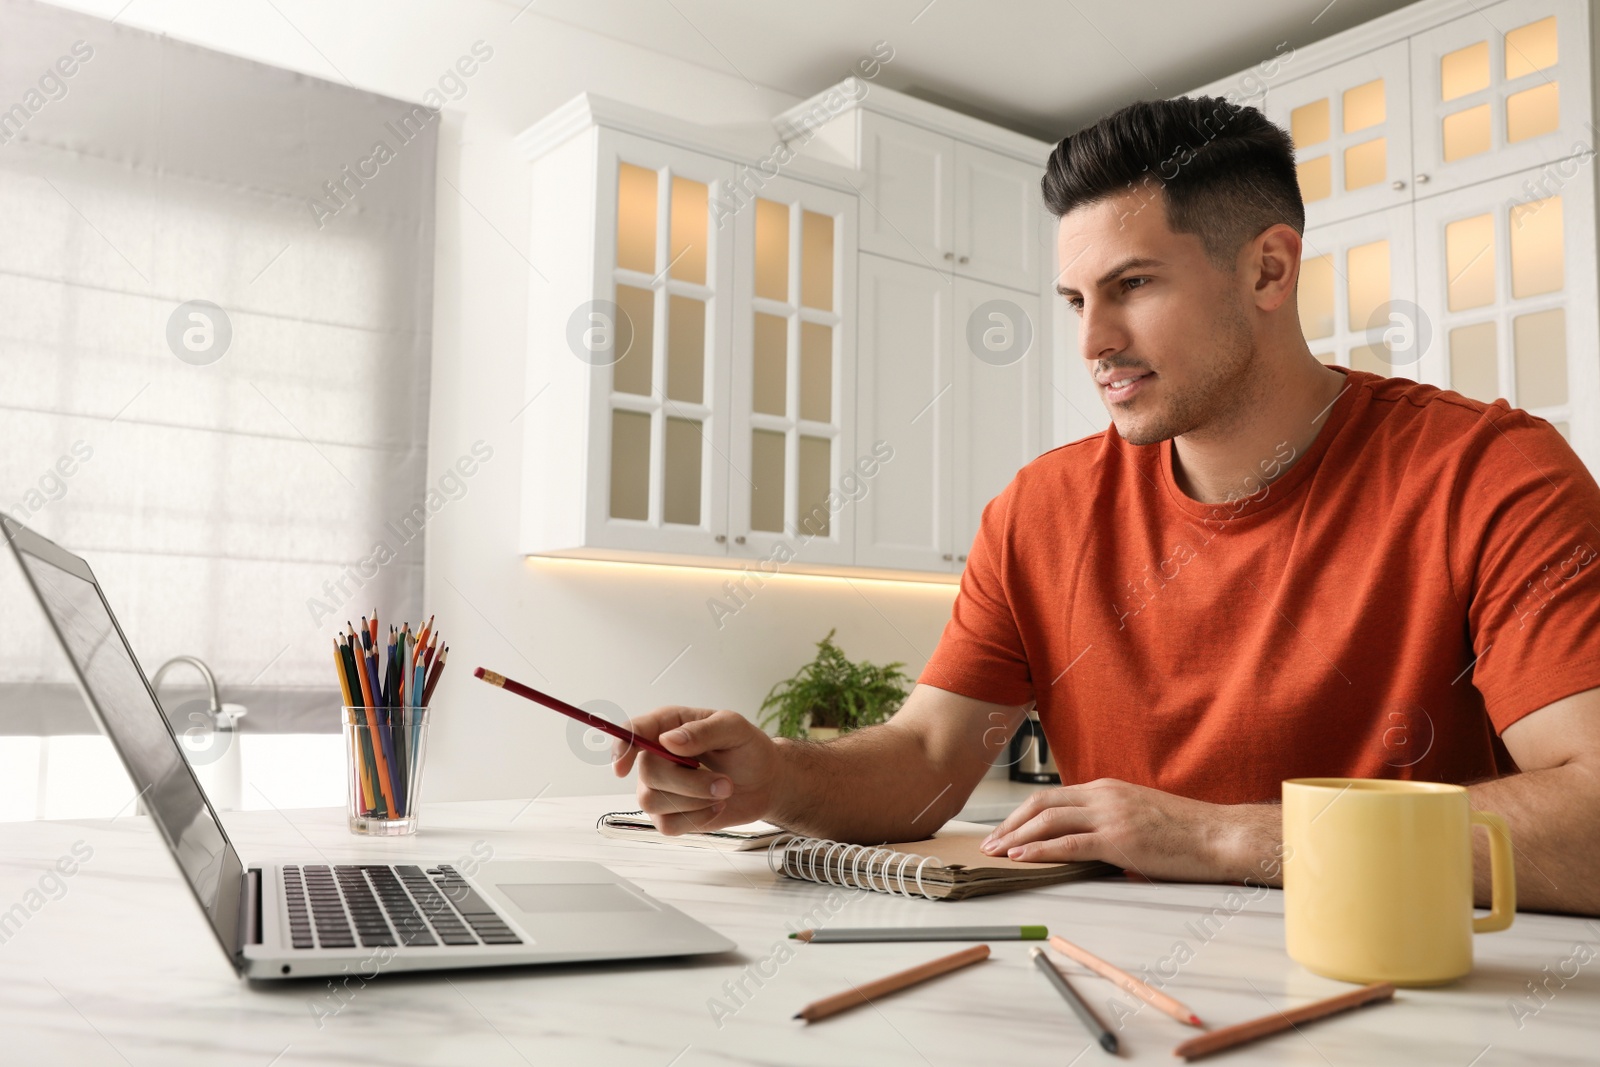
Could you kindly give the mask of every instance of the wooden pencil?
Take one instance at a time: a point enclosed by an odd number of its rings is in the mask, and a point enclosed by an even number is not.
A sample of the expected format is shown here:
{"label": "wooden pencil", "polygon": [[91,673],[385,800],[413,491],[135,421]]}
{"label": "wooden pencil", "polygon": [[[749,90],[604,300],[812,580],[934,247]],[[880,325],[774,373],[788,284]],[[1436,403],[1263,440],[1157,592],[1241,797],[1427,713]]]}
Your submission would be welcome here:
{"label": "wooden pencil", "polygon": [[1347,993],[1328,998],[1285,1012],[1275,1012],[1257,1019],[1220,1029],[1186,1041],[1174,1049],[1174,1055],[1190,1060],[1219,1052],[1341,1012],[1375,1002],[1392,999],[1396,989],[1391,983],[1375,983]]}
{"label": "wooden pencil", "polygon": [[1127,992],[1183,1023],[1204,1029],[1202,1021],[1191,1009],[1177,1000],[1059,936],[1053,935],[1047,940],[1053,948],[1105,978],[1109,979]]}
{"label": "wooden pencil", "polygon": [[871,1002],[875,998],[880,998],[988,958],[991,949],[985,943],[928,962],[806,1005],[795,1017],[810,1023]]}
{"label": "wooden pencil", "polygon": [[448,646],[443,646],[435,660],[424,688],[421,701],[424,706],[428,706],[435,688],[438,683],[447,658]]}
{"label": "wooden pencil", "polygon": [[[357,775],[363,808],[369,811],[374,807],[372,787],[365,747],[358,732],[356,739],[356,750],[352,755],[357,764]],[[346,673],[343,656],[338,639],[334,637],[333,641],[336,670],[345,707],[353,708],[355,704],[350,688],[350,679]]]}

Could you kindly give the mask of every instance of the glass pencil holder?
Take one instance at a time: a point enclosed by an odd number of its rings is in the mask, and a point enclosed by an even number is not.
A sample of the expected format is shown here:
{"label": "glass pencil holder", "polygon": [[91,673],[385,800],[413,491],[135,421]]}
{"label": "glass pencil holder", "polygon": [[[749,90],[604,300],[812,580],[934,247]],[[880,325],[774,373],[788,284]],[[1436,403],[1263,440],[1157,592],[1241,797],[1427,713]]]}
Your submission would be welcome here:
{"label": "glass pencil holder", "polygon": [[416,832],[429,713],[429,707],[343,707],[343,731],[345,738],[349,826],[351,833],[380,836],[408,835]]}

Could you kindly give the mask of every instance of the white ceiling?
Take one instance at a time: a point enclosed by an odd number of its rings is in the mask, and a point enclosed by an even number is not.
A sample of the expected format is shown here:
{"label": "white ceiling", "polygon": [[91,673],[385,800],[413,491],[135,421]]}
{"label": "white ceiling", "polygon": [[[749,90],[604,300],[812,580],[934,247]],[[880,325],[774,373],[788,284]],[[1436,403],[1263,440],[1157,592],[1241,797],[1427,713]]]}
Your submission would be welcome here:
{"label": "white ceiling", "polygon": [[1170,97],[1249,67],[1279,51],[1281,41],[1298,48],[1406,5],[1398,0],[1158,0],[1138,4],[1096,0],[802,0],[798,3],[750,0],[503,0],[505,4],[737,76],[752,83],[805,98],[841,79],[882,40],[895,52],[877,79],[879,83],[1052,142],[1132,100]]}

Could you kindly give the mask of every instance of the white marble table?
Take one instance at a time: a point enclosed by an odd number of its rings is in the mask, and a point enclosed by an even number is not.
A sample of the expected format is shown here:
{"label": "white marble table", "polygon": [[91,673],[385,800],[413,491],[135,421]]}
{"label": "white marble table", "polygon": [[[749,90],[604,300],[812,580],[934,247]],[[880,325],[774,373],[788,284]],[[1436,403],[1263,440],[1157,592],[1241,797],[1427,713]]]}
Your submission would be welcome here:
{"label": "white marble table", "polygon": [[[990,961],[832,1020],[807,1027],[791,1017],[807,1001],[957,948],[940,945],[800,945],[787,956],[786,925],[825,905],[830,889],[772,876],[761,857],[602,839],[591,828],[597,813],[627,804],[627,797],[433,804],[418,837],[377,842],[355,839],[334,809],[232,813],[227,824],[247,862],[321,857],[327,862],[456,860],[487,844],[498,858],[595,859],[736,940],[738,955],[687,962],[587,965],[442,975],[385,975],[339,998],[324,981],[250,984],[236,979],[145,818],[0,825],[0,911],[20,902],[27,917],[0,934],[0,1061],[7,1063],[178,1065],[433,1064],[445,1065],[618,1064],[670,1067],[716,1064],[1090,1065],[1104,1058],[1029,962],[1024,943],[996,943]],[[857,893],[838,898],[833,924],[1043,923],[1128,968],[1177,969],[1167,987],[1217,1027],[1351,988],[1307,973],[1284,955],[1281,894],[1269,890],[1231,910],[1227,887],[1160,885],[1119,880],[1081,883],[949,905]],[[1272,1064],[1436,1064],[1451,1067],[1600,1062],[1600,956],[1589,961],[1519,1026],[1511,1007],[1545,968],[1570,975],[1575,944],[1600,953],[1600,922],[1525,913],[1510,932],[1479,937],[1476,972],[1453,988],[1401,992],[1395,1003],[1368,1008],[1230,1054],[1222,1062]],[[1121,1022],[1126,1059],[1172,1064],[1171,1048],[1195,1032],[1148,1008]],[[94,854],[60,885],[42,877],[77,841]],[[1066,964],[1104,1013],[1113,987]]]}

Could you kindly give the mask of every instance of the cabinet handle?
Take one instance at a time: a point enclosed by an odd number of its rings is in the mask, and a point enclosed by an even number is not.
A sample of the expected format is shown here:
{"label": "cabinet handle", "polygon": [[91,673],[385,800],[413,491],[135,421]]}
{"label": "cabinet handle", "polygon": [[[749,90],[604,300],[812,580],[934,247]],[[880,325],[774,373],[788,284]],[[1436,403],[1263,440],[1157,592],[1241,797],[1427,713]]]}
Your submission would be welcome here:
{"label": "cabinet handle", "polygon": [[952,561],[954,557],[952,553],[946,553],[941,557],[945,561]]}
{"label": "cabinet handle", "polygon": [[1424,184],[1430,181],[1430,176],[1426,173],[1420,173],[1415,176],[1415,180],[1417,184]]}
{"label": "cabinet handle", "polygon": [[734,538],[735,543],[741,545],[746,544],[746,537],[743,535],[739,535]]}
{"label": "cabinet handle", "polygon": [[727,539],[726,535],[722,534],[717,534],[714,539],[716,543],[721,544],[726,543]]}
{"label": "cabinet handle", "polygon": [[955,258],[953,252],[946,251],[943,256],[944,260],[949,261],[953,260]]}
{"label": "cabinet handle", "polygon": [[1392,188],[1397,191],[1402,190],[1406,187],[1406,181],[1397,179],[1392,182]]}
{"label": "cabinet handle", "polygon": [[969,262],[969,257],[964,255],[959,258],[958,262],[961,264],[965,264]]}

